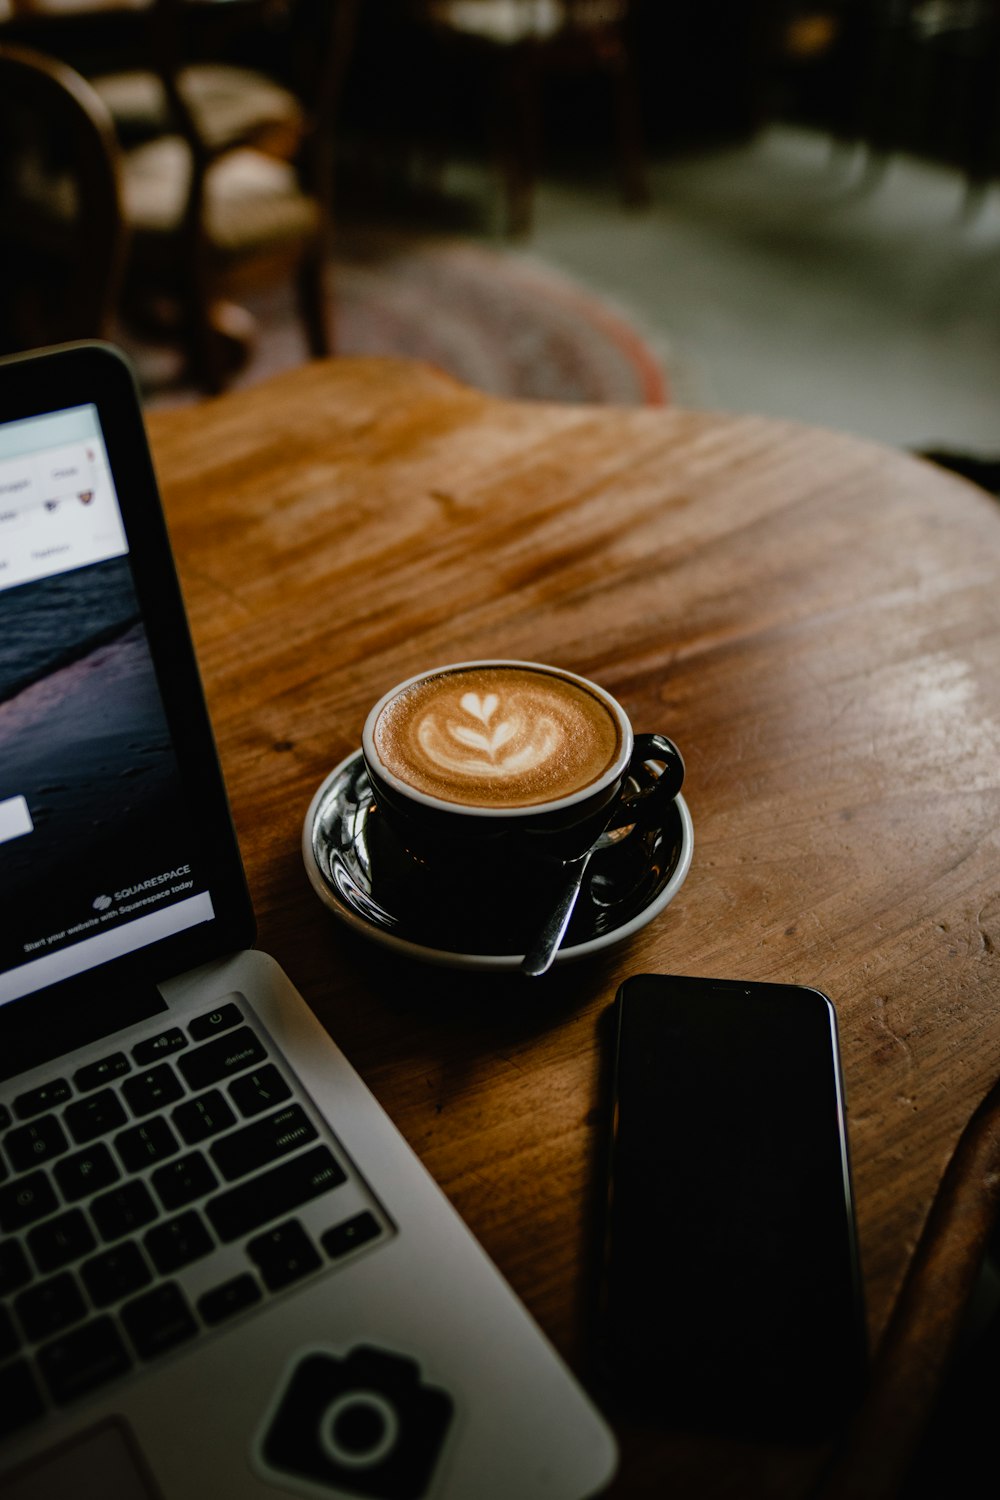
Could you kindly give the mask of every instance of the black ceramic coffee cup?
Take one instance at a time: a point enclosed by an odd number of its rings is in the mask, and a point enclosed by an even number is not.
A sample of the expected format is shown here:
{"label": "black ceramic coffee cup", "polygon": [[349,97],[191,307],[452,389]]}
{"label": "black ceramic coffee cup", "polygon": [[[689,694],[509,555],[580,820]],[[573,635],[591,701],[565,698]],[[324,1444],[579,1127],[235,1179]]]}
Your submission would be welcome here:
{"label": "black ceramic coffee cup", "polygon": [[496,896],[516,871],[520,885],[533,868],[543,873],[581,855],[610,827],[654,823],[681,789],[685,770],[681,754],[671,740],[659,734],[635,734],[623,707],[601,686],[561,668],[535,663],[497,659],[449,664],[411,677],[386,692],[369,713],[362,736],[363,755],[380,817],[410,858],[457,890],[490,889]]}

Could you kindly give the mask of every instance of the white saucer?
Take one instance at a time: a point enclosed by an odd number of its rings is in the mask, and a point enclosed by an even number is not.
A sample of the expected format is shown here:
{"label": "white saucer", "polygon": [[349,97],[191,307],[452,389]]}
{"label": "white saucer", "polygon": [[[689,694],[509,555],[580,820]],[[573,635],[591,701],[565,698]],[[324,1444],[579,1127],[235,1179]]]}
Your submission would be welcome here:
{"label": "white saucer", "polygon": [[[302,847],[306,873],[319,899],[347,926],[384,947],[420,961],[455,968],[498,971],[518,971],[524,952],[504,951],[508,944],[499,930],[492,941],[473,945],[498,951],[465,951],[459,932],[422,941],[400,897],[400,881],[395,877],[409,856],[382,851],[383,869],[387,858],[393,863],[392,878],[380,877],[372,856],[373,835],[386,838],[360,751],[343,760],[319,786],[304,820]],[[619,944],[651,922],[671,902],[687,876],[693,853],[693,823],[682,795],[670,804],[662,826],[637,833],[592,857],[566,939],[554,958],[557,965],[578,960]]]}

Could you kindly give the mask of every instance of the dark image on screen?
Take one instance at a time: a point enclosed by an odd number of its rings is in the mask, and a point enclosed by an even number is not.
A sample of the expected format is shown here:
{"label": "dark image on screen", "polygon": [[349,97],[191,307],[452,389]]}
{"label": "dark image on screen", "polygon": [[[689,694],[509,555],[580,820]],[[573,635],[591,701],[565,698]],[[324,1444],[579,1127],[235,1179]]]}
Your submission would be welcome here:
{"label": "dark image on screen", "polygon": [[0,973],[185,898],[204,887],[192,858],[194,843],[160,695],[127,559],[117,557],[0,591],[0,800],[24,798],[31,830],[0,842]]}

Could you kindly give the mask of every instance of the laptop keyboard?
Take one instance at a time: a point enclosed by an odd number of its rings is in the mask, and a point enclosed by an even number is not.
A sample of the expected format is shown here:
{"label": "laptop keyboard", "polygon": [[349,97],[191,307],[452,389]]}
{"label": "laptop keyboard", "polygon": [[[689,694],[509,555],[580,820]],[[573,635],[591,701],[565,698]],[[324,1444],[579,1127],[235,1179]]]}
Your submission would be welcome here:
{"label": "laptop keyboard", "polygon": [[181,1026],[170,1026],[19,1094],[0,1110],[0,1436],[16,1430],[225,1323],[304,1278],[329,1269],[390,1233],[384,1214],[302,1092],[233,997]]}

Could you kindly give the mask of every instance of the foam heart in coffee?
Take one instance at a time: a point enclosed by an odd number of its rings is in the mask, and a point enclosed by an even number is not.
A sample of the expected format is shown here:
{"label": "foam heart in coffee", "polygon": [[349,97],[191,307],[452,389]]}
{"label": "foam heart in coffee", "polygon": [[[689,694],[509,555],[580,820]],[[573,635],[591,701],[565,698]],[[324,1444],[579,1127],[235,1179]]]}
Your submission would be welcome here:
{"label": "foam heart in coffee", "polygon": [[509,808],[536,806],[566,797],[597,782],[617,761],[622,748],[622,728],[611,706],[575,679],[528,666],[485,665],[432,674],[406,686],[383,706],[374,727],[374,744],[383,765],[401,781],[423,794],[468,807]]}

